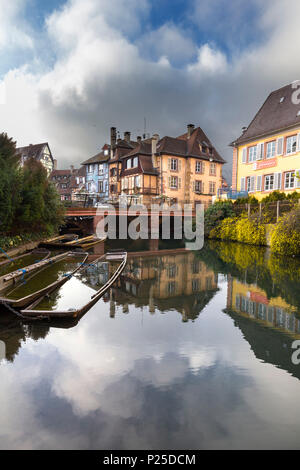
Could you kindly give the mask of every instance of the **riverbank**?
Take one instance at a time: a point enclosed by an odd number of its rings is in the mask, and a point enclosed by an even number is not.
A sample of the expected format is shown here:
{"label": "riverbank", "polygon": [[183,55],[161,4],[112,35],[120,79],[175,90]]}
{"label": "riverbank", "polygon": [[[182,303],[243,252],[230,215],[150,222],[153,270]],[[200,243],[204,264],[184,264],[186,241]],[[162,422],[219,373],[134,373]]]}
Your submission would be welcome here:
{"label": "riverbank", "polygon": [[25,253],[27,251],[35,249],[39,244],[43,242],[49,238],[49,234],[41,232],[43,233],[31,234],[24,234],[12,237],[0,237],[0,250],[2,253],[0,257],[5,257],[4,251],[9,257],[13,257],[17,255]]}
{"label": "riverbank", "polygon": [[243,212],[239,216],[234,213],[228,214],[228,207],[218,204],[217,209],[207,211],[205,215],[206,238],[225,241],[233,241],[256,246],[266,246],[270,248],[272,252],[282,255],[293,256],[300,256],[300,208],[298,204],[280,217],[278,217],[276,223],[270,223],[270,218],[267,213],[263,216],[261,212],[247,213]]}

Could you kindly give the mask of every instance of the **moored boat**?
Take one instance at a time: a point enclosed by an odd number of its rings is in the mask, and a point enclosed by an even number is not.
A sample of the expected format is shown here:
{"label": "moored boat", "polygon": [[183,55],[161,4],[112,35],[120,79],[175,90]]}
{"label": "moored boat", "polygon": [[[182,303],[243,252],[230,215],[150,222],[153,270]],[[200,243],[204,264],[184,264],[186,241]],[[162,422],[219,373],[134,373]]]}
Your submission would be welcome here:
{"label": "moored boat", "polygon": [[0,290],[9,285],[13,284],[14,280],[25,276],[29,272],[36,270],[48,261],[51,254],[49,250],[43,249],[37,249],[27,253],[23,254],[19,256],[12,258],[7,257],[5,261],[0,262]]}
{"label": "moored boat", "polygon": [[49,248],[61,248],[69,245],[67,245],[67,244],[78,239],[78,235],[76,234],[67,234],[59,236],[47,240],[41,243],[40,242],[40,247]]}
{"label": "moored boat", "polygon": [[25,279],[21,279],[15,284],[13,288],[9,287],[1,292],[0,303],[13,307],[22,308],[28,305],[38,298],[48,293],[67,282],[74,273],[81,268],[88,256],[88,254],[84,252],[67,252],[49,260],[50,262],[32,275]]}
{"label": "moored boat", "polygon": [[21,310],[24,319],[29,320],[39,320],[55,318],[66,318],[75,319],[80,317],[90,309],[112,286],[116,281],[126,266],[127,260],[127,253],[123,251],[121,252],[111,252],[104,255],[93,262],[82,267],[75,275],[70,278],[68,282],[52,291],[48,296],[42,296],[25,309]]}

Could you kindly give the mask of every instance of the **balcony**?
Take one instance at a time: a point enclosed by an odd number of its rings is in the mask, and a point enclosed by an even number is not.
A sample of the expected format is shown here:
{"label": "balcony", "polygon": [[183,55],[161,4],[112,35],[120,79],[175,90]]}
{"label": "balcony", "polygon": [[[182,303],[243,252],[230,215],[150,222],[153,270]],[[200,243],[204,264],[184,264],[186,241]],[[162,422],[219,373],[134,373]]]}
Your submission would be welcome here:
{"label": "balcony", "polygon": [[135,188],[123,188],[122,191],[123,192],[128,195],[157,195],[158,193],[157,189],[155,188],[146,187],[142,188],[138,187],[133,187]]}

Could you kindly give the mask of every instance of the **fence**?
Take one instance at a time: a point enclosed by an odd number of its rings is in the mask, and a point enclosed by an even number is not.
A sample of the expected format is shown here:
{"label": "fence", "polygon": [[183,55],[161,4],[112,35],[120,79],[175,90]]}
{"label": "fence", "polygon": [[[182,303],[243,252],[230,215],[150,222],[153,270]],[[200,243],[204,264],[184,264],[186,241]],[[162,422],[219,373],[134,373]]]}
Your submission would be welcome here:
{"label": "fence", "polygon": [[282,201],[271,202],[267,203],[248,204],[248,203],[239,205],[235,204],[233,208],[237,216],[246,213],[250,218],[252,214],[253,215],[259,216],[261,220],[262,220],[268,223],[276,223],[281,216],[290,211],[300,203],[297,200],[295,201],[282,200]]}

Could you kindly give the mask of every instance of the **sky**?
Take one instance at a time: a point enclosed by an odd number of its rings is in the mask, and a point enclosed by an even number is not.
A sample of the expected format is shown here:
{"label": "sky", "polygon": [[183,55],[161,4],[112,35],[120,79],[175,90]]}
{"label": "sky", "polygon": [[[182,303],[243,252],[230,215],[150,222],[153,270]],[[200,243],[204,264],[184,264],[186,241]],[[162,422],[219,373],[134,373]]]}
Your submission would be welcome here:
{"label": "sky", "polygon": [[121,134],[128,129],[135,137],[143,132],[145,118],[148,133],[175,136],[182,134],[189,123],[202,127],[219,152],[228,162],[224,169],[226,177],[230,178],[232,154],[229,144],[241,134],[242,127],[248,125],[270,92],[300,78],[298,57],[300,42],[300,32],[298,22],[300,15],[300,2],[295,0],[178,0],[14,0],[10,2],[0,1],[0,132],[7,132],[20,146],[41,142],[48,142],[59,168],[67,168],[72,164],[78,167],[81,162],[96,154],[109,139],[109,128],[115,125]]}

